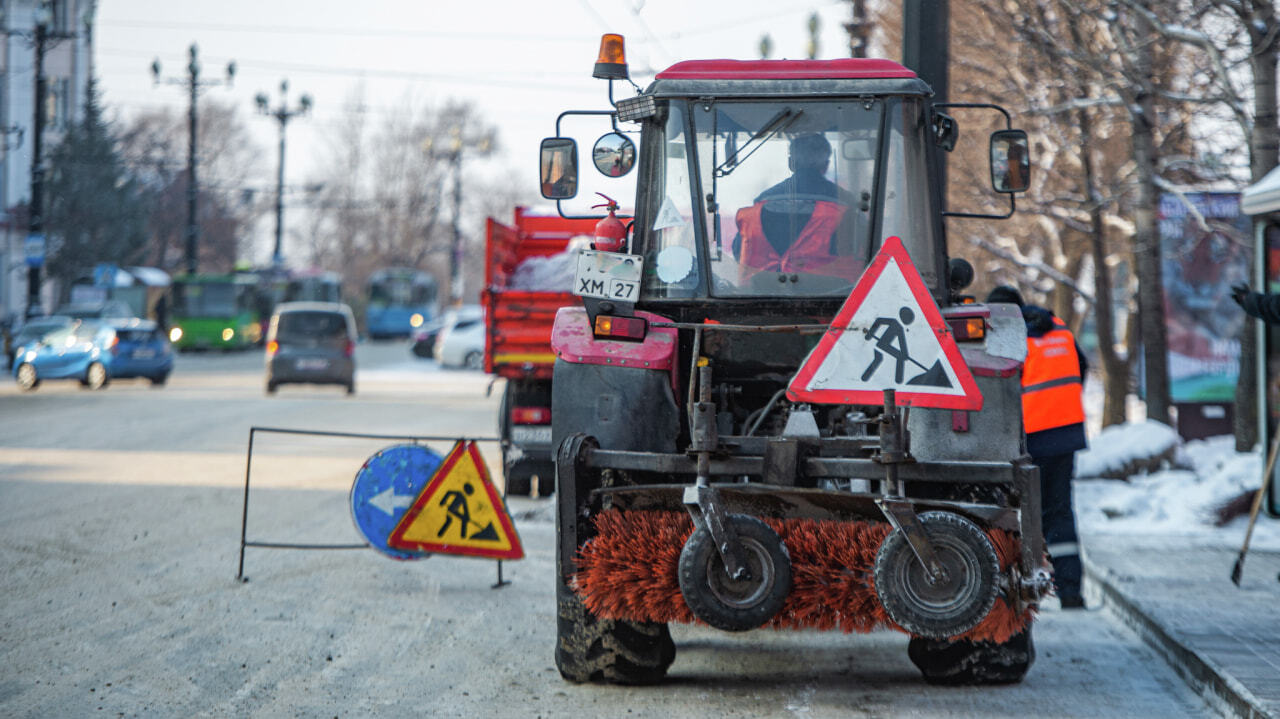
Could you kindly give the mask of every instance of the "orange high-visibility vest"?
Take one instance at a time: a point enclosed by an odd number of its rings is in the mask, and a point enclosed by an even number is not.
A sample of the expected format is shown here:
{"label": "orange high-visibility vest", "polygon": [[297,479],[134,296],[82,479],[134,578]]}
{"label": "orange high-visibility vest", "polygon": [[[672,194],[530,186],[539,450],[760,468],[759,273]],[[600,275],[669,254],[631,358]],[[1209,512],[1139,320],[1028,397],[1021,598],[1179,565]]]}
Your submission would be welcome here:
{"label": "orange high-visibility vest", "polygon": [[759,202],[737,211],[736,221],[742,240],[740,261],[744,268],[752,271],[801,272],[831,275],[853,279],[859,276],[864,266],[860,258],[831,256],[830,248],[831,238],[837,230],[847,208],[838,202],[816,201],[813,212],[795,242],[780,256],[765,236],[762,218],[764,202]]}
{"label": "orange high-visibility vest", "polygon": [[1074,336],[1056,315],[1053,319],[1054,328],[1043,336],[1027,338],[1028,352],[1023,368],[1022,387],[1023,420],[1025,432],[1029,433],[1085,422],[1082,395],[1082,381]]}

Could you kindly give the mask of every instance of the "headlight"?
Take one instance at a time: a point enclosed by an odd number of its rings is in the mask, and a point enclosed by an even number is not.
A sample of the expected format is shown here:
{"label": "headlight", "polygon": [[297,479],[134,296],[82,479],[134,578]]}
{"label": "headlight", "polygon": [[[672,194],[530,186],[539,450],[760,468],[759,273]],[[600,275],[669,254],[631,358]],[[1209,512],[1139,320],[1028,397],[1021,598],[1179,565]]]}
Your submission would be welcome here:
{"label": "headlight", "polygon": [[410,323],[413,328],[417,328],[421,326],[424,321],[424,317],[419,313],[414,313],[410,319]]}
{"label": "headlight", "polygon": [[234,338],[235,334],[234,330],[229,327],[223,329],[221,333],[221,339],[225,342],[229,342]]}
{"label": "headlight", "polygon": [[184,334],[181,327],[174,326],[169,332],[169,340],[172,342],[178,342]]}

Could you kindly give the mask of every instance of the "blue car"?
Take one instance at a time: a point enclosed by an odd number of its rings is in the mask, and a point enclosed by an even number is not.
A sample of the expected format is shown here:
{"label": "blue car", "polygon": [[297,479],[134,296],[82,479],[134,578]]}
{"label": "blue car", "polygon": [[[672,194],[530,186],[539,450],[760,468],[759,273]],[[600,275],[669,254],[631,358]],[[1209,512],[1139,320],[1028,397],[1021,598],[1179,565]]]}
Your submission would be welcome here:
{"label": "blue car", "polygon": [[125,320],[78,321],[68,327],[47,334],[34,344],[16,348],[13,373],[18,386],[24,390],[32,390],[45,380],[58,379],[74,379],[90,389],[102,388],[113,379],[146,378],[158,387],[166,382],[173,366],[173,353],[168,340],[153,321],[136,319]]}

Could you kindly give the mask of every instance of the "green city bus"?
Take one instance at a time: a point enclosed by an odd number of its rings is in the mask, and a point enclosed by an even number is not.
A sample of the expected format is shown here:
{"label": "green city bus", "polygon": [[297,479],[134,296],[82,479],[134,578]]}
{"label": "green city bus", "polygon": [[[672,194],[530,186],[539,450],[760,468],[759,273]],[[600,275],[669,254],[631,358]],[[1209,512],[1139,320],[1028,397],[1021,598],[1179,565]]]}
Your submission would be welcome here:
{"label": "green city bus", "polygon": [[172,285],[170,320],[170,340],[177,349],[244,349],[259,344],[262,338],[263,300],[257,277],[249,273],[180,275],[174,278]]}

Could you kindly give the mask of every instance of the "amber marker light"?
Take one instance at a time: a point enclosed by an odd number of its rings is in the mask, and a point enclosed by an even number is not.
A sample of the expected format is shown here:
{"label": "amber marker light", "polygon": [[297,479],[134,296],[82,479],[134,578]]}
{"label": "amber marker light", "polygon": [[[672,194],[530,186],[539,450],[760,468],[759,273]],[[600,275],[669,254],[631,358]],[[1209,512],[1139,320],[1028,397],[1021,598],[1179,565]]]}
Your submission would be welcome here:
{"label": "amber marker light", "polygon": [[624,39],[622,35],[616,34],[604,34],[602,37],[598,57],[593,72],[593,77],[600,79],[629,79],[628,71],[625,56]]}
{"label": "amber marker light", "polygon": [[985,336],[985,320],[980,317],[965,317],[961,318],[949,318],[948,323],[954,337],[957,341],[973,341],[982,340]]}

